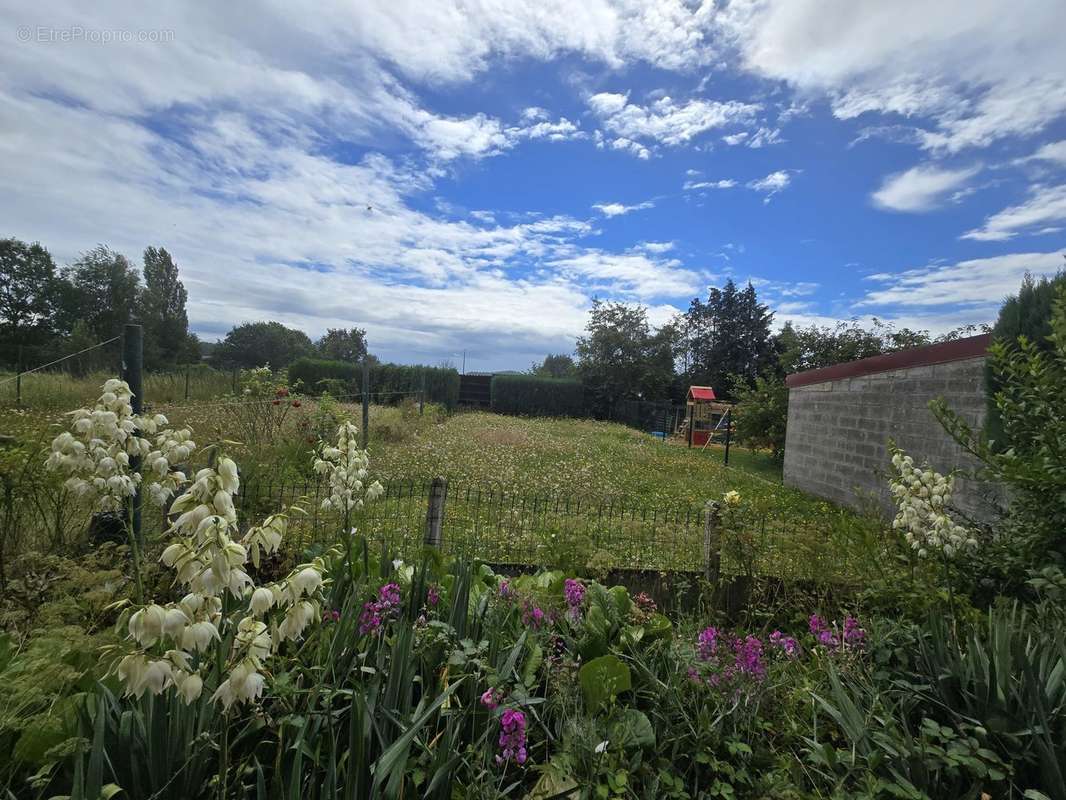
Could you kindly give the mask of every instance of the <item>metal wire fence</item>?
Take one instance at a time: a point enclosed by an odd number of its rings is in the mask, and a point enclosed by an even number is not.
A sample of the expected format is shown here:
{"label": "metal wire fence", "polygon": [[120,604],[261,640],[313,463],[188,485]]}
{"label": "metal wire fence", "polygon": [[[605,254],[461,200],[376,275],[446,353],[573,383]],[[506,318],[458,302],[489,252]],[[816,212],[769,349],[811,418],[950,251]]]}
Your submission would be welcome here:
{"label": "metal wire fence", "polygon": [[[656,506],[627,502],[624,498],[596,499],[557,493],[528,493],[506,488],[449,483],[443,496],[440,547],[446,554],[477,558],[491,563],[542,566],[594,565],[601,569],[704,572],[710,557],[717,556],[722,574],[758,574],[813,580],[855,580],[862,574],[868,549],[881,531],[868,520],[843,513],[803,520],[746,508],[724,509],[708,524],[708,507],[686,504]],[[352,514],[350,523],[376,547],[385,546],[389,552],[408,557],[417,553],[426,541],[427,514],[433,492],[432,481],[400,480],[386,482],[384,496]],[[245,524],[287,506],[298,505],[305,513],[291,515],[288,546],[299,549],[341,541],[343,524],[335,512],[320,509],[328,491],[324,483],[261,483],[253,480],[242,486],[237,508]]]}

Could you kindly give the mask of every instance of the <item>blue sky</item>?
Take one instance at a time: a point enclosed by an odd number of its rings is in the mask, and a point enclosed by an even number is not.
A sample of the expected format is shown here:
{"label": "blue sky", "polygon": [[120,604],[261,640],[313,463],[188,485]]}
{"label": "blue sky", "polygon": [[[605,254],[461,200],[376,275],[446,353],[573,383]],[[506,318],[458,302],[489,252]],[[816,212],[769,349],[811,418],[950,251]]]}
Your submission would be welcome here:
{"label": "blue sky", "polygon": [[1066,9],[1059,0],[1021,0],[1007,17],[993,0],[853,4],[850,0],[748,0],[700,3],[677,0],[524,0],[426,3],[263,3],[255,13],[204,4],[152,9],[133,3],[4,3],[9,42],[0,51],[0,233],[44,242],[62,262],[101,242],[135,257],[149,243],[171,249],[183,271],[192,328],[211,340],[239,322],[272,318],[319,336],[328,326],[365,326],[374,352],[389,360],[435,362],[467,356],[468,369],[521,368],[548,352],[570,352],[594,297],[642,303],[659,324],[724,280],[753,281],[778,316],[802,324],[872,316],[936,332],[989,320],[1026,271],[1049,275],[1066,264],[1066,65],[1060,40]]}

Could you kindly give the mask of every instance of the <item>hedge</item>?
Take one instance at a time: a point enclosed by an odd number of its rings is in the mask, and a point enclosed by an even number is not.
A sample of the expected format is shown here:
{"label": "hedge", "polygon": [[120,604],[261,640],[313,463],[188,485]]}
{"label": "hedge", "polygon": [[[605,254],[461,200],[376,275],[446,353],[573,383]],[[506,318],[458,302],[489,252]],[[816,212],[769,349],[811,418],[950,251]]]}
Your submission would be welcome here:
{"label": "hedge", "polygon": [[[450,409],[457,405],[459,393],[459,374],[455,369],[414,365],[402,365],[376,362],[370,365],[370,390],[376,403],[398,403],[406,397],[416,398],[425,378],[426,402],[440,403]],[[333,393],[343,387],[344,393],[357,394],[361,391],[362,365],[357,363],[304,357],[296,360],[288,368],[289,381],[300,381],[302,390],[310,394],[326,391]]]}
{"label": "hedge", "polygon": [[493,377],[491,384],[491,405],[494,412],[506,414],[519,414],[532,416],[581,417],[586,416],[584,388],[580,381],[523,375],[500,374]]}

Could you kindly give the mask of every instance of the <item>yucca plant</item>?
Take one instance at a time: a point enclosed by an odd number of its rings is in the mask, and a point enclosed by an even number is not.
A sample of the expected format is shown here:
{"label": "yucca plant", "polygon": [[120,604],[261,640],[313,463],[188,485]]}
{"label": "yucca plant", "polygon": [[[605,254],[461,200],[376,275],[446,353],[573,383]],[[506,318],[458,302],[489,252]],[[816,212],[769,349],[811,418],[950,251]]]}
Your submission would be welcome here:
{"label": "yucca plant", "polygon": [[927,698],[938,703],[952,719],[975,721],[992,733],[999,751],[1015,765],[1014,783],[1020,788],[1039,790],[1055,800],[1066,800],[1066,621],[1060,609],[1039,608],[1034,612],[1015,602],[1008,606],[991,608],[983,624],[974,627],[956,640],[941,617],[930,620],[929,636],[922,638],[919,668],[928,684]]}

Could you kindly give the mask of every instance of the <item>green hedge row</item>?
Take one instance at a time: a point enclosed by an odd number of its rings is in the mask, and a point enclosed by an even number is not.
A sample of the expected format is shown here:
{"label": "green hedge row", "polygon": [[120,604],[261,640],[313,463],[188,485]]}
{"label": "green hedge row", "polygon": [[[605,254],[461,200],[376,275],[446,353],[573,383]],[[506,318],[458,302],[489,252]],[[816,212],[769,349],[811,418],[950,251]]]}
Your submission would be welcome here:
{"label": "green hedge row", "polygon": [[[370,365],[370,389],[375,402],[398,403],[406,397],[416,398],[424,377],[427,402],[439,403],[451,409],[457,404],[459,393],[459,374],[455,369],[412,365],[401,365],[377,362]],[[300,381],[302,390],[310,394],[328,391],[332,394],[355,394],[361,392],[362,364],[323,359],[299,358],[287,368],[290,382]]]}
{"label": "green hedge row", "polygon": [[549,378],[518,374],[514,375],[502,374],[493,377],[491,384],[491,403],[493,412],[507,414],[519,414],[532,416],[577,417],[586,416],[584,389],[583,384],[577,380]]}

